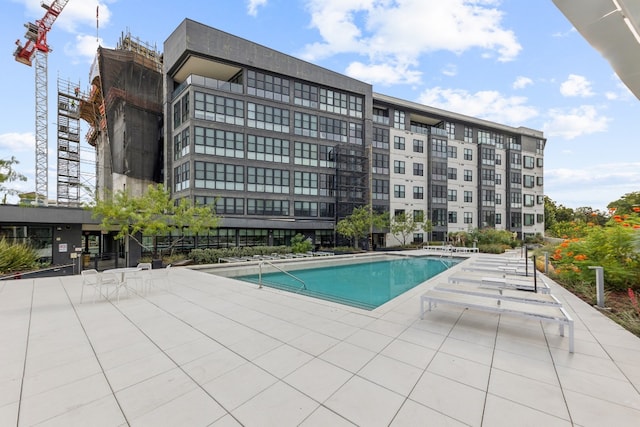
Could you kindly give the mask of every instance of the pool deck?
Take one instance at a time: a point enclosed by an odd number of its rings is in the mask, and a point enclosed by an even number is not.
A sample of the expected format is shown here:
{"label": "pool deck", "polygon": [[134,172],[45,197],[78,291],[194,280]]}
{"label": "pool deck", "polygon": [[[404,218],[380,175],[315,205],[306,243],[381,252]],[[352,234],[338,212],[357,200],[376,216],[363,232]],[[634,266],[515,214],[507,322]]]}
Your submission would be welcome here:
{"label": "pool deck", "polygon": [[186,268],[174,268],[169,277],[170,289],[157,288],[147,295],[123,296],[118,304],[102,300],[80,304],[81,276],[0,282],[0,426],[60,425],[97,426],[356,426],[634,426],[640,424],[640,340],[553,282],[550,289],[575,320],[575,353],[568,352],[568,339],[559,336],[557,326],[531,320],[446,306],[439,307],[420,320],[420,295],[460,267],[456,266],[442,275],[411,290],[371,312],[237,281]]}

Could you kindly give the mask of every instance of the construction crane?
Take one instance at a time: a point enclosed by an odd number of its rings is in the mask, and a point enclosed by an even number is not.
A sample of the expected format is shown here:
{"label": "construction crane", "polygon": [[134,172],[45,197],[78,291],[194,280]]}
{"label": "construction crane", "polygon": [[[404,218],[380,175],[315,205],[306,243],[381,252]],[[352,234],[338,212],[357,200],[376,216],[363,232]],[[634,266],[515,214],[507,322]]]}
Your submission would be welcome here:
{"label": "construction crane", "polygon": [[44,17],[34,23],[25,23],[27,30],[25,37],[27,42],[23,45],[19,38],[16,42],[17,48],[14,54],[15,60],[29,66],[35,61],[35,148],[36,152],[35,165],[35,174],[36,182],[35,201],[39,204],[41,197],[46,204],[48,196],[48,81],[47,59],[48,54],[51,50],[47,43],[47,35],[56,20],[69,0],[54,0],[51,4],[41,3],[42,7],[46,10]]}

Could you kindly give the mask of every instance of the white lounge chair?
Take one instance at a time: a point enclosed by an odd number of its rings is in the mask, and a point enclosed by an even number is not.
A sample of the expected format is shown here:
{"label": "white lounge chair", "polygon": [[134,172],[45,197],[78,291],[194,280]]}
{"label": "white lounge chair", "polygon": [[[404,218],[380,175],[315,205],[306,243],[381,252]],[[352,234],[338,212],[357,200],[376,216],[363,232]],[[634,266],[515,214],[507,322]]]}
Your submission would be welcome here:
{"label": "white lounge chair", "polygon": [[[118,282],[115,277],[106,276],[94,269],[89,269],[81,271],[82,281],[82,286],[80,299],[80,303],[82,303],[85,289],[85,287],[93,287],[93,302],[95,302],[96,294],[103,296],[108,299],[108,296],[114,291],[117,292],[118,302],[119,300],[119,291],[120,287]],[[112,292],[106,291],[109,288],[113,288]]]}
{"label": "white lounge chair", "polygon": [[470,309],[508,315],[518,316],[546,322],[556,323],[559,325],[560,335],[564,337],[564,327],[568,325],[569,333],[569,352],[574,353],[574,322],[564,308],[552,305],[534,304],[524,302],[504,300],[493,297],[482,296],[443,291],[436,289],[431,289],[421,296],[421,314],[420,318],[424,320],[425,306],[427,302],[429,311],[436,307],[438,303],[461,306]]}

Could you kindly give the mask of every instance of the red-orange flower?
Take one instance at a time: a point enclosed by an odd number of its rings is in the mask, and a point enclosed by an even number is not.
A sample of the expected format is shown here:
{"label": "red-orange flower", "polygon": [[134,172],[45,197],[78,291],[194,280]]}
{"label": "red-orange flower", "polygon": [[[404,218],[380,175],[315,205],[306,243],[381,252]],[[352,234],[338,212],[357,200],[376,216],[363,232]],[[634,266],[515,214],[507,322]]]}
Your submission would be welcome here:
{"label": "red-orange flower", "polygon": [[583,261],[587,259],[587,256],[583,254],[577,254],[579,255],[575,255],[574,258],[577,261]]}

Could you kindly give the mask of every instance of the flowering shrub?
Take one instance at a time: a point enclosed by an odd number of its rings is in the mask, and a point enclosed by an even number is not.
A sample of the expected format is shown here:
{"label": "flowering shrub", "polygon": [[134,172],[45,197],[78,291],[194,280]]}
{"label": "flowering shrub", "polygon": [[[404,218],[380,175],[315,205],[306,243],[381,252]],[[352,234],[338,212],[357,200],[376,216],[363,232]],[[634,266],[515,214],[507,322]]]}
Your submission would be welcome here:
{"label": "flowering shrub", "polygon": [[640,240],[640,219],[637,214],[627,215],[614,215],[605,226],[591,226],[579,227],[580,235],[567,238],[557,246],[550,257],[555,270],[554,274],[560,282],[595,284],[595,274],[588,266],[601,266],[604,270],[605,285],[616,290],[626,290],[627,288],[640,289],[640,255],[637,245]]}

